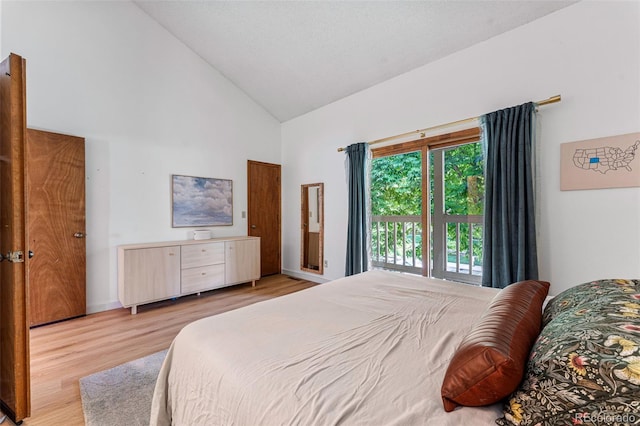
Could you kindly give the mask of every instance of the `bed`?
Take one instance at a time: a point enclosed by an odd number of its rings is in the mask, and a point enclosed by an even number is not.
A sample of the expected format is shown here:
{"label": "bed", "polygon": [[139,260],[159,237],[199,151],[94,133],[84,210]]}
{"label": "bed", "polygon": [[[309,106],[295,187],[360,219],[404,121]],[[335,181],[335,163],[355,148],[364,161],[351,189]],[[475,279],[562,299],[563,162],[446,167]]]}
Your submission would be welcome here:
{"label": "bed", "polygon": [[[495,425],[525,425],[528,418],[535,420],[535,410],[525,413],[531,395],[519,386],[524,373],[531,373],[529,350],[539,336],[543,302],[548,290],[548,282],[533,294],[516,294],[497,303],[508,292],[393,272],[371,271],[197,321],[185,327],[172,343],[158,377],[152,403],[150,425],[439,425]],[[504,330],[501,319],[496,333],[496,319],[514,314],[523,316],[512,329]],[[509,375],[516,378],[512,389],[504,393],[494,393],[491,386],[503,387]],[[527,340],[518,354],[512,356],[513,342]],[[469,392],[450,394],[462,382]],[[478,351],[477,341],[486,339],[495,339]],[[507,356],[495,349],[506,340]],[[483,373],[478,380],[478,364]],[[475,381],[469,385],[470,374]],[[526,291],[533,286],[520,287]]]}

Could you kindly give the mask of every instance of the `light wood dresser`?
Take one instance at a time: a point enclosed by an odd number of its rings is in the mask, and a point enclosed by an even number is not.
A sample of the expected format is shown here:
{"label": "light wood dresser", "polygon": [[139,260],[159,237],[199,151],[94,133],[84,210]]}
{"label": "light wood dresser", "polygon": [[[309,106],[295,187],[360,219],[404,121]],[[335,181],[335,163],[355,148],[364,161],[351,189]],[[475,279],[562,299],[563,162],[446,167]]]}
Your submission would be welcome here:
{"label": "light wood dresser", "polygon": [[252,282],[253,287],[260,276],[260,237],[245,236],[209,239],[122,245],[118,247],[118,295],[120,302],[124,307],[131,308],[131,313],[136,314],[138,305],[192,294],[241,283]]}

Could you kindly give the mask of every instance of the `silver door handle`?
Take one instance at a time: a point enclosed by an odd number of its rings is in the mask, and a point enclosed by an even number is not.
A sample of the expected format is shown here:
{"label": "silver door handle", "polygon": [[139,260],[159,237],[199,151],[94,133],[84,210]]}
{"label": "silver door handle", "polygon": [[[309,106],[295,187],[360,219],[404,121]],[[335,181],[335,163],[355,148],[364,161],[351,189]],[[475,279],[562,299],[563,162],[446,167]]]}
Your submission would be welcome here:
{"label": "silver door handle", "polygon": [[85,238],[86,236],[86,234],[82,232],[77,232],[72,235],[76,238]]}

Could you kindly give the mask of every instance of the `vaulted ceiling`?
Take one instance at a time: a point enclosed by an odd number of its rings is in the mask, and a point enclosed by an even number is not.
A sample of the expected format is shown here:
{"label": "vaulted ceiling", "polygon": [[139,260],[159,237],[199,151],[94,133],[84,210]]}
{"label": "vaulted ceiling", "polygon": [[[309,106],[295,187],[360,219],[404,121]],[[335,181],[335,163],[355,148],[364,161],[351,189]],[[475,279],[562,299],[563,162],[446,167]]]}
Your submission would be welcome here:
{"label": "vaulted ceiling", "polygon": [[254,1],[133,0],[141,9],[236,85],[281,122],[289,120],[330,103],[527,23],[574,3],[570,1],[505,0],[437,1]]}

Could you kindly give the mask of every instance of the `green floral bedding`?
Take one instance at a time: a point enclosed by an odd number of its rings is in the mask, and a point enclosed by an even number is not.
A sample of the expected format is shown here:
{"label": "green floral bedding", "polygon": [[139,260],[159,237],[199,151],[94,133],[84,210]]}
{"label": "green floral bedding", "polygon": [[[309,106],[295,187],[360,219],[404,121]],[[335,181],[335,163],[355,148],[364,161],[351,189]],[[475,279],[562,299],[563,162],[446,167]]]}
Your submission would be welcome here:
{"label": "green floral bedding", "polygon": [[519,389],[506,400],[504,416],[495,422],[502,426],[547,425],[640,425],[640,280],[601,280],[576,286],[555,297],[546,307],[543,318],[543,328],[531,351],[524,379]]}

